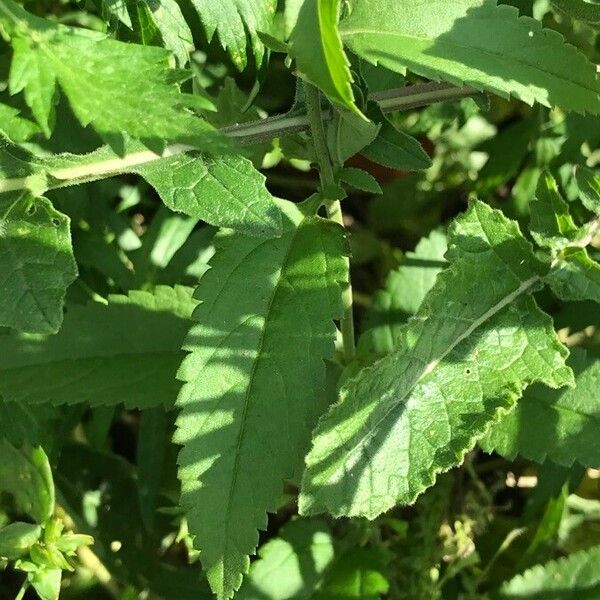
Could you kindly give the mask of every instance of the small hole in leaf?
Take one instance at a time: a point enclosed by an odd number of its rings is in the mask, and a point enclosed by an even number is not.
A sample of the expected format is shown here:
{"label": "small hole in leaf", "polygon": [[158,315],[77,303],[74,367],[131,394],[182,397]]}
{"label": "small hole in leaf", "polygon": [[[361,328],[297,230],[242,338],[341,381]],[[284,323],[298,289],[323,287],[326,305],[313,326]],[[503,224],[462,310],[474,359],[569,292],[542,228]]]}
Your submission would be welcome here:
{"label": "small hole in leaf", "polygon": [[59,227],[61,223],[59,219],[57,218],[52,218],[52,223],[55,227]]}
{"label": "small hole in leaf", "polygon": [[36,210],[36,205],[32,203],[33,204],[30,204],[26,211],[26,212],[28,216],[32,216],[35,214]]}
{"label": "small hole in leaf", "polygon": [[470,368],[466,368],[465,370],[465,374],[468,375],[470,375],[472,371],[471,370]]}

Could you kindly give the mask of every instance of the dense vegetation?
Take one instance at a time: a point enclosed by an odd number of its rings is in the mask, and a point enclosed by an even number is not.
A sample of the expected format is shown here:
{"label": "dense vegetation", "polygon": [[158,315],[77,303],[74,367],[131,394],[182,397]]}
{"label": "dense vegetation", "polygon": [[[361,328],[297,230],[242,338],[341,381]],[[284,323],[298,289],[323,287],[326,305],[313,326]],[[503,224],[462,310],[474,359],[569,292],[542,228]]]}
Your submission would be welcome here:
{"label": "dense vegetation", "polygon": [[227,599],[260,600],[599,599],[600,595],[600,112],[600,2],[593,0],[0,0],[0,599]]}

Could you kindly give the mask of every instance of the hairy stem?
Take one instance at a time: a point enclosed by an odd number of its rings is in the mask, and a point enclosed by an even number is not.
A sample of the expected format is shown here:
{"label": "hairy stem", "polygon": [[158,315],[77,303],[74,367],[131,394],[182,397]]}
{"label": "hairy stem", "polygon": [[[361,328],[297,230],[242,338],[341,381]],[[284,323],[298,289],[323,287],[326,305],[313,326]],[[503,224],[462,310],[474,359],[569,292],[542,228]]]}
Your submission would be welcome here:
{"label": "hairy stem", "polygon": [[[310,130],[320,172],[322,192],[326,193],[328,188],[335,186],[335,178],[332,163],[327,145],[321,110],[320,93],[318,89],[309,83],[305,83],[305,93],[308,117],[310,122]],[[353,299],[350,275],[350,263],[349,258],[345,257],[348,285],[342,290],[342,298],[344,313],[340,325],[343,343],[344,356],[347,363],[353,360],[356,352],[355,347],[354,321],[353,314]],[[344,226],[342,209],[339,200],[325,198],[325,204],[328,216],[331,220]]]}
{"label": "hairy stem", "polygon": [[[192,146],[181,144],[174,144],[167,147],[161,155],[149,150],[144,150],[123,156],[60,168],[49,168],[47,173],[50,177],[47,189],[51,189],[89,182],[125,173],[134,166],[154,161],[166,157],[199,150]],[[441,101],[456,99],[475,94],[475,90],[443,83],[429,82],[376,93],[370,96],[371,100],[378,102],[383,112],[411,109]],[[309,115],[301,110],[282,114],[255,121],[233,125],[220,129],[222,134],[233,139],[241,145],[248,145],[263,142],[286,135],[308,131],[310,127]],[[0,193],[31,188],[35,183],[35,177],[20,177],[0,180]],[[333,117],[333,110],[321,110],[321,121],[326,122]]]}

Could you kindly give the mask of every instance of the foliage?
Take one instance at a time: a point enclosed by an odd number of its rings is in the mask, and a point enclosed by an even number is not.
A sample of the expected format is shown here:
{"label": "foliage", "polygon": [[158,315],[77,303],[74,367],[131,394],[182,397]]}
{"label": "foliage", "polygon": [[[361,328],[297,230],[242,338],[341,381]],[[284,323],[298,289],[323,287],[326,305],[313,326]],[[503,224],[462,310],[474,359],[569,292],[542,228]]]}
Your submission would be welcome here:
{"label": "foliage", "polygon": [[600,456],[597,443],[600,408],[600,165],[599,3],[595,1],[237,0],[4,0],[0,1],[0,508],[0,598],[122,598],[296,600],[597,597],[600,538]]}

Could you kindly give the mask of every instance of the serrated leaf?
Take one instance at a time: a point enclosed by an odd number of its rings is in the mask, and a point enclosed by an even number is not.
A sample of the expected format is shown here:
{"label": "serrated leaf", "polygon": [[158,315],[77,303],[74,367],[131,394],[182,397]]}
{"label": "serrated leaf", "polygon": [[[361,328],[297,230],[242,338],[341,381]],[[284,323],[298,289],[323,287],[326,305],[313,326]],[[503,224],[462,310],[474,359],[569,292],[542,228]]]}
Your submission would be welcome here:
{"label": "serrated leaf", "polygon": [[580,198],[585,207],[596,215],[600,216],[600,177],[595,174],[593,170],[583,167],[579,167],[576,172],[576,180],[580,194]]}
{"label": "serrated leaf", "polygon": [[530,223],[529,228],[532,235],[537,244],[554,250],[561,249],[577,236],[578,230],[570,214],[568,206],[561,196],[555,179],[545,171],[540,178],[538,183],[534,200],[530,204]]}
{"label": "serrated leaf", "polygon": [[576,387],[563,390],[552,390],[538,384],[530,388],[512,411],[495,424],[481,442],[481,446],[488,452],[494,451],[512,460],[519,454],[528,459],[543,462],[547,459],[562,465],[570,466],[576,461],[588,467],[600,467],[600,450],[596,441],[600,425],[600,361],[587,357],[583,350],[573,349],[568,365],[574,369]]}
{"label": "serrated leaf", "polygon": [[126,133],[135,138],[150,142],[158,140],[178,141],[215,150],[227,148],[227,144],[211,125],[187,109],[207,108],[211,105],[201,97],[180,93],[175,83],[182,74],[169,68],[170,52],[162,48],[132,44],[109,39],[91,31],[58,25],[31,15],[12,0],[4,0],[0,7],[0,22],[8,33],[14,52],[9,79],[9,88],[12,95],[24,91],[26,101],[45,134],[49,137],[52,127],[53,104],[58,84],[68,99],[75,115],[83,126],[91,124],[102,137],[118,149],[122,143],[122,135]]}
{"label": "serrated leaf", "polygon": [[600,303],[600,264],[592,260],[584,248],[569,247],[562,252],[558,260],[545,279],[555,294],[563,300],[572,301],[592,300]]}
{"label": "serrated leaf", "polygon": [[598,114],[600,110],[599,88],[595,66],[578,50],[565,43],[559,33],[542,27],[538,21],[528,17],[519,17],[517,8],[496,4],[496,0],[430,0],[425,11],[422,5],[411,0],[355,0],[352,12],[339,25],[343,42],[361,57],[403,74],[408,70],[431,79],[467,85],[506,97],[513,96],[529,104],[538,102],[546,106],[557,106],[578,112]]}
{"label": "serrated leaf", "polygon": [[154,187],[169,208],[204,220],[210,224],[233,228],[243,233],[260,237],[272,237],[282,234],[282,218],[273,197],[265,187],[265,177],[255,169],[251,162],[243,157],[223,155],[214,157],[197,153],[179,155],[150,162],[134,167],[132,171],[138,173]]}
{"label": "serrated leaf", "polygon": [[53,333],[59,329],[63,318],[63,303],[67,288],[77,277],[77,269],[72,249],[69,217],[55,210],[47,198],[35,198],[26,192],[0,195],[0,290],[0,325],[30,332]]}
{"label": "serrated leaf", "polygon": [[144,291],[131,291],[128,296],[109,296],[108,305],[97,303],[70,306],[60,332],[53,336],[17,334],[0,336],[0,394],[8,401],[19,401],[26,405],[43,403],[62,404],[86,403],[91,406],[112,405],[123,403],[128,407],[142,408],[173,404],[180,386],[174,377],[183,354],[180,349],[190,322],[189,318],[195,304],[188,288],[158,286],[153,293]]}
{"label": "serrated leaf", "polygon": [[19,448],[10,444],[5,438],[0,438],[0,491],[5,492],[13,496],[17,509],[21,512],[30,516],[39,524],[43,524],[54,513],[55,493],[53,479],[48,459],[41,447],[32,447],[26,444]]}
{"label": "serrated leaf", "polygon": [[357,189],[368,193],[377,194],[381,194],[382,190],[381,187],[373,175],[361,169],[349,167],[344,167],[338,171],[337,175],[340,180],[341,181],[348,184]]}
{"label": "serrated leaf", "polygon": [[418,140],[395,127],[380,111],[380,109],[369,111],[368,115],[382,126],[375,140],[360,152],[369,159],[388,168],[412,170],[425,170],[431,166],[432,161],[421,145]]}
{"label": "serrated leaf", "polygon": [[234,64],[241,70],[247,66],[248,60],[246,49],[247,45],[247,36],[249,36],[251,47],[256,63],[260,64],[264,55],[264,47],[258,36],[256,31],[270,32],[277,4],[276,0],[190,0],[198,13],[209,41],[217,34],[223,48],[227,50]]}
{"label": "serrated leaf", "polygon": [[300,8],[295,25],[290,37],[290,56],[295,59],[299,74],[305,79],[320,88],[330,100],[358,115],[362,115],[355,103],[352,88],[353,79],[349,67],[349,62],[345,54],[337,27],[340,4],[340,0],[305,0]]}
{"label": "serrated leaf", "polygon": [[407,252],[402,264],[388,275],[384,289],[375,293],[366,318],[366,331],[361,340],[361,344],[378,354],[386,354],[397,350],[402,339],[402,333],[406,320],[416,313],[426,295],[435,283],[437,276],[446,265],[444,257],[447,247],[446,235],[439,231],[433,231],[427,238],[423,238],[417,245],[414,252]]}
{"label": "serrated leaf", "polygon": [[[572,371],[563,363],[568,350],[557,340],[550,320],[527,295],[536,288],[544,269],[535,258],[530,245],[521,235],[517,225],[483,203],[475,202],[452,226],[449,233],[448,268],[441,272],[420,308],[402,331],[400,349],[360,372],[342,388],[341,400],[321,419],[313,435],[313,446],[307,457],[299,507],[303,514],[328,511],[335,515],[375,517],[396,504],[408,504],[435,481],[436,475],[459,463],[494,421],[515,403],[525,386],[539,380],[555,388],[572,382]],[[490,279],[483,285],[482,272]]]}
{"label": "serrated leaf", "polygon": [[79,155],[66,153],[41,157],[36,156],[0,137],[0,191],[25,188],[41,191],[126,173],[138,174],[154,187],[166,206],[173,210],[214,225],[233,228],[246,234],[261,237],[273,237],[281,234],[281,215],[273,197],[265,187],[265,176],[255,169],[249,160],[239,155],[224,155],[214,156],[198,152],[184,153],[181,148],[172,148],[164,157],[144,148],[141,143],[127,140],[124,146],[124,156],[120,157],[107,145],[85,155]]}
{"label": "serrated leaf", "polygon": [[584,0],[552,0],[552,4],[559,9],[572,18],[580,21],[595,29],[600,28],[600,5],[591,3]]}
{"label": "serrated leaf", "polygon": [[179,5],[175,0],[135,0],[130,3],[131,8],[138,11],[138,20],[151,23],[162,39],[164,47],[172,51],[177,60],[177,64],[182,67],[189,61],[189,53],[194,47],[192,32],[186,22]]}
{"label": "serrated leaf", "polygon": [[543,600],[554,600],[558,598],[569,598],[580,600],[594,600],[600,593],[600,546],[596,546],[589,549],[576,552],[568,556],[536,566],[515,577],[503,585],[499,592],[499,597],[503,599],[524,600],[528,599]]}
{"label": "serrated leaf", "polygon": [[195,296],[203,301],[194,313],[195,322],[184,346],[190,353],[181,366],[179,377],[186,382],[179,397],[180,413],[175,441],[183,445],[179,458],[183,505],[211,586],[219,598],[230,598],[241,583],[242,574],[248,570],[248,556],[258,545],[258,530],[266,526],[266,513],[276,509],[284,478],[290,477],[308,445],[310,430],[318,414],[318,396],[325,384],[324,359],[332,356],[335,331],[333,320],[341,315],[341,290],[345,271],[343,255],[347,250],[340,226],[310,215],[317,208],[310,203],[300,207],[280,200],[285,229],[281,238],[263,241],[223,231],[211,268],[202,278]]}
{"label": "serrated leaf", "polygon": [[249,574],[236,597],[245,600],[348,600],[352,599],[375,600],[387,592],[389,587],[385,574],[387,558],[384,550],[380,548],[344,548],[344,544],[334,539],[326,523],[318,520],[297,519],[286,524],[279,533],[278,537],[270,540],[259,551],[259,559],[252,564]]}
{"label": "serrated leaf", "polygon": [[24,142],[40,131],[38,125],[27,119],[21,116],[18,110],[5,104],[0,103],[0,133],[17,143]]}

